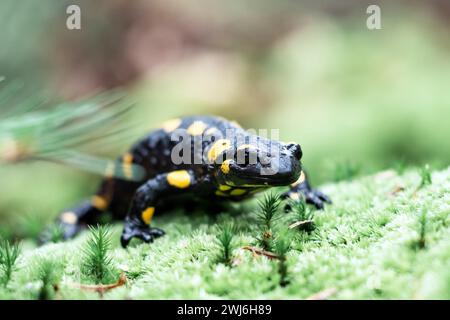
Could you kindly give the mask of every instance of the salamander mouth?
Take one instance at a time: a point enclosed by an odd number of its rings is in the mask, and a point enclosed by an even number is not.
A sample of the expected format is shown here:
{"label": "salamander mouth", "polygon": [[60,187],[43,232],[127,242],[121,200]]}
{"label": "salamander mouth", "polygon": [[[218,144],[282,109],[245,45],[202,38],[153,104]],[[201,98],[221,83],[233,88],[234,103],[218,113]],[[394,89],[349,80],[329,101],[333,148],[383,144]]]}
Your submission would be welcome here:
{"label": "salamander mouth", "polygon": [[242,180],[242,183],[235,183],[234,186],[244,185],[259,186],[285,186],[295,182],[299,178],[300,172],[299,175],[281,176],[275,176],[269,176],[271,175],[261,176],[240,175],[238,180]]}
{"label": "salamander mouth", "polygon": [[300,161],[284,168],[280,171],[270,171],[270,168],[263,168],[259,166],[253,167],[244,167],[231,163],[229,167],[230,171],[228,175],[225,179],[230,181],[229,185],[240,186],[247,186],[245,185],[254,186],[286,186],[298,180],[301,172],[301,166]]}

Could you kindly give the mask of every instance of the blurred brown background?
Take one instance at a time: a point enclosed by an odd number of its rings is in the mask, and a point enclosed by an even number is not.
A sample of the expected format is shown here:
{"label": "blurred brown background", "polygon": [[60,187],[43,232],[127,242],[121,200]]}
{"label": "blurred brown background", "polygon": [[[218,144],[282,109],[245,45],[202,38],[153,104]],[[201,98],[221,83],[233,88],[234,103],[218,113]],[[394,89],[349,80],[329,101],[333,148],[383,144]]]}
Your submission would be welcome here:
{"label": "blurred brown background", "polygon": [[[200,113],[215,114],[238,120],[246,128],[279,128],[282,140],[297,140],[304,149],[304,161],[316,183],[335,180],[336,167],[343,163],[355,170],[370,172],[394,166],[431,164],[436,167],[446,166],[450,157],[450,90],[450,45],[449,28],[450,2],[445,0],[421,1],[296,1],[236,1],[164,0],[55,1],[3,0],[0,4],[0,75],[7,81],[19,81],[23,86],[23,96],[43,91],[52,99],[59,101],[70,100],[121,87],[136,104],[129,121],[137,129],[128,142],[118,147],[113,157],[129,148],[127,144],[169,117]],[[0,211],[9,216],[12,209],[22,212],[38,200],[47,212],[56,213],[63,205],[88,195],[95,187],[98,177],[46,164],[2,168]],[[378,4],[381,8],[382,29],[370,31],[366,26],[368,4]],[[81,7],[81,30],[67,30],[66,25],[66,9],[72,3]],[[42,189],[24,195],[21,191],[31,172]]]}

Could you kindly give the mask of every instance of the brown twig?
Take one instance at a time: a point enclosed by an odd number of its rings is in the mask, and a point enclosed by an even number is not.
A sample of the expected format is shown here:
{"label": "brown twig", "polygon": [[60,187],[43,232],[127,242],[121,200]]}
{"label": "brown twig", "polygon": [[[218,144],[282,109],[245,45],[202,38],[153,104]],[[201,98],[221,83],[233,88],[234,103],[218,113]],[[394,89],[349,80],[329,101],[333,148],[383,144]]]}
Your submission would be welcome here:
{"label": "brown twig", "polygon": [[329,298],[337,292],[337,289],[335,288],[329,288],[314,294],[305,299],[308,300],[325,300]]}
{"label": "brown twig", "polygon": [[294,229],[292,228],[298,227],[302,225],[313,223],[313,220],[302,220],[304,221],[299,221],[295,222],[288,226],[289,229]]}
{"label": "brown twig", "polygon": [[393,196],[394,196],[398,194],[399,193],[403,192],[406,189],[402,186],[396,186],[394,190],[389,194]]}
{"label": "brown twig", "polygon": [[127,281],[127,277],[126,277],[125,273],[121,273],[119,278],[117,282],[116,283],[103,285],[103,284],[96,285],[78,284],[73,284],[72,287],[84,290],[97,292],[101,295],[106,292],[111,290],[115,288],[123,286]]}
{"label": "brown twig", "polygon": [[253,256],[261,255],[266,257],[270,259],[279,259],[280,257],[274,253],[260,249],[260,248],[249,246],[243,246],[242,249],[250,251],[255,255]]}

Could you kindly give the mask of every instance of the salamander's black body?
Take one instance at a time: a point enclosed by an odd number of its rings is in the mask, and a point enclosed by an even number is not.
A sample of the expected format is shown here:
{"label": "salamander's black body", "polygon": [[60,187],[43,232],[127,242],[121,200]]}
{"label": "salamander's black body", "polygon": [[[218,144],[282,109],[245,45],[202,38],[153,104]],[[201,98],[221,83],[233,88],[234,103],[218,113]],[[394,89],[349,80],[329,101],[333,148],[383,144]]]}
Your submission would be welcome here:
{"label": "salamander's black body", "polygon": [[[211,201],[216,204],[220,201],[238,201],[246,198],[257,192],[273,186],[290,186],[290,190],[283,195],[297,200],[302,194],[308,202],[320,209],[329,199],[319,191],[311,189],[301,166],[302,151],[298,144],[274,141],[250,134],[235,123],[218,117],[204,116],[194,116],[167,121],[163,126],[135,144],[127,153],[119,158],[115,166],[107,169],[106,176],[97,193],[91,200],[63,213],[59,219],[67,238],[72,237],[85,225],[94,223],[102,211],[109,211],[116,219],[125,219],[125,225],[120,243],[125,247],[133,237],[139,238],[146,242],[150,242],[165,233],[160,229],[151,227],[150,223],[154,214],[159,214],[167,203],[181,203],[182,199]],[[139,182],[129,179],[133,174],[132,170],[135,166],[142,168],[145,173]],[[119,169],[123,174],[121,178],[116,178],[114,174]]]}

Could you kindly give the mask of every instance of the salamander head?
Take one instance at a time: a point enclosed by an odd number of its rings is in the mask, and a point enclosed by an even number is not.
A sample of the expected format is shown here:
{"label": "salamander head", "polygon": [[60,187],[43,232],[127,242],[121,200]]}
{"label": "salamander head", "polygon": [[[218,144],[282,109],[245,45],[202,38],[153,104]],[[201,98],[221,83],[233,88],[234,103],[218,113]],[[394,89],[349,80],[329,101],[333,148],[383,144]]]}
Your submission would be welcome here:
{"label": "salamander head", "polygon": [[221,152],[213,166],[214,174],[218,182],[221,184],[232,186],[281,186],[288,185],[294,182],[299,178],[301,171],[301,161],[302,153],[300,145],[293,143],[283,143],[258,137],[256,143],[230,145]]}

